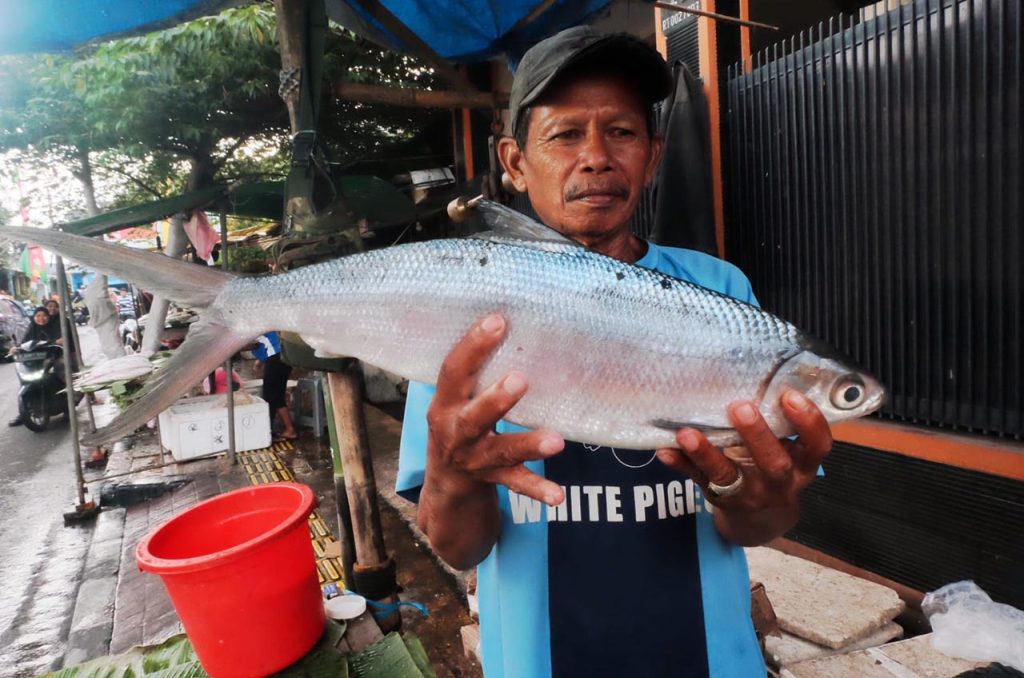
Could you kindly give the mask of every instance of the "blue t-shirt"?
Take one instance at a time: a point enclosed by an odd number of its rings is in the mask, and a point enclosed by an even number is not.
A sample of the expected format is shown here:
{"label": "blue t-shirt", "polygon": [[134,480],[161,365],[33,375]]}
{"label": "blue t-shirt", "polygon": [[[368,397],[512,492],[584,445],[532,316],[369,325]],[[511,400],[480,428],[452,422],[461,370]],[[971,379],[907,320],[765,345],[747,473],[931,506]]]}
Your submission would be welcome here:
{"label": "blue t-shirt", "polygon": [[280,353],[281,351],[279,336],[277,332],[270,332],[259,337],[256,342],[256,346],[252,352],[255,358],[262,362],[266,362],[268,358]]}
{"label": "blue t-shirt", "polygon": [[[529,469],[564,486],[567,501],[553,509],[498,485],[502,525],[498,542],[477,569],[483,667],[486,678],[529,678],[551,676],[659,676],[749,678],[766,674],[750,615],[749,579],[743,551],[720,537],[698,486],[660,463],[652,452],[622,451],[567,442],[565,451],[544,461],[526,463]],[[647,254],[636,263],[756,304],[748,279],[731,264],[699,252],[650,245]],[[423,482],[427,435],[426,413],[434,387],[414,382],[408,391],[396,490],[414,493]],[[499,433],[523,429],[500,421]]]}

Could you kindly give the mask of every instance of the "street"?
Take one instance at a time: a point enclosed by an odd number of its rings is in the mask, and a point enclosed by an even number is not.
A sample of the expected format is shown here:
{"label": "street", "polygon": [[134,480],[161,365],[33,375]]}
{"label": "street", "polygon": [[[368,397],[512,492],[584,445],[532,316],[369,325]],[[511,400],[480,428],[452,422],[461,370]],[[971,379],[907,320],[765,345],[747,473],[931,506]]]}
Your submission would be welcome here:
{"label": "street", "polygon": [[[18,382],[14,363],[0,364],[0,587],[0,675],[21,677],[35,676],[61,667],[76,596],[92,531],[92,524],[65,527],[62,514],[73,509],[76,502],[75,477],[69,426],[63,417],[57,418],[49,431],[35,434],[23,426],[9,428],[6,423],[16,415]],[[95,336],[89,328],[80,328],[85,348],[95,344]]]}

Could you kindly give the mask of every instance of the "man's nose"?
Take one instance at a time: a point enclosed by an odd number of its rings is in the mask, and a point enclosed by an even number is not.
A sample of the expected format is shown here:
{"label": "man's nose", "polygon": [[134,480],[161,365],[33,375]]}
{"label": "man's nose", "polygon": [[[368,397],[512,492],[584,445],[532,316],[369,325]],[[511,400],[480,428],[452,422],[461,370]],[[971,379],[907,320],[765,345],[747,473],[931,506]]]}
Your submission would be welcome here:
{"label": "man's nose", "polygon": [[603,173],[612,169],[612,161],[607,142],[603,134],[595,133],[588,133],[581,149],[580,163],[582,171],[590,173]]}

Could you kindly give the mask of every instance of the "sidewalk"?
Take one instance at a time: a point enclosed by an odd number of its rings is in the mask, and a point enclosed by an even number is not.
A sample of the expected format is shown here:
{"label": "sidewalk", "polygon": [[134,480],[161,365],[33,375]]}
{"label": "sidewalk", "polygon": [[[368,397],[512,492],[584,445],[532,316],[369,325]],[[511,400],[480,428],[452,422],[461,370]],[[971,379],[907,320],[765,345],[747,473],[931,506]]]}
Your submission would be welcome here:
{"label": "sidewalk", "polygon": [[[64,664],[71,666],[92,658],[121,652],[136,644],[154,644],[183,631],[159,578],[141,573],[135,564],[134,548],[145,535],[174,515],[199,502],[222,493],[250,485],[241,465],[231,465],[225,457],[198,460],[146,470],[161,463],[160,448],[153,433],[142,432],[133,446],[116,444],[102,476],[114,476],[131,470],[138,473],[115,478],[105,484],[104,508],[98,516],[92,542],[86,557],[83,580],[77,596]],[[124,507],[105,507],[111,499],[112,486],[118,486],[117,497],[125,503],[134,502]],[[168,453],[162,462],[172,462]],[[148,499],[161,490],[163,495]]]}
{"label": "sidewalk", "polygon": [[[337,532],[333,474],[325,439],[319,442],[307,429],[293,447],[290,443],[278,444],[272,456],[279,470],[269,468],[264,452],[239,453],[239,463],[232,465],[225,456],[174,463],[168,452],[162,459],[154,432],[138,432],[134,446],[116,445],[103,472],[89,472],[92,477],[107,477],[133,470],[133,474],[112,479],[106,484],[102,506],[84,568],[85,574],[77,596],[64,666],[72,666],[96,657],[119,654],[133,646],[156,644],[183,631],[159,577],[137,570],[134,548],[145,535],[173,516],[205,499],[258,482],[281,479],[281,474],[311,486],[318,495],[320,520],[313,520],[314,548],[319,557]],[[407,625],[424,639],[434,642],[432,661],[455,662],[462,659],[457,628],[469,622],[464,576],[439,567],[435,557],[416,554],[423,539],[415,525],[415,506],[393,493],[400,423],[392,414],[367,404],[367,424],[382,511],[387,519],[391,508],[400,517],[385,526],[388,549],[399,563],[399,581],[411,595],[432,600],[430,620],[410,619]],[[321,556],[318,561],[322,584],[333,579],[335,568],[340,578],[341,564]],[[445,617],[450,624],[442,628],[423,628],[440,624]],[[107,507],[119,499],[125,507]]]}

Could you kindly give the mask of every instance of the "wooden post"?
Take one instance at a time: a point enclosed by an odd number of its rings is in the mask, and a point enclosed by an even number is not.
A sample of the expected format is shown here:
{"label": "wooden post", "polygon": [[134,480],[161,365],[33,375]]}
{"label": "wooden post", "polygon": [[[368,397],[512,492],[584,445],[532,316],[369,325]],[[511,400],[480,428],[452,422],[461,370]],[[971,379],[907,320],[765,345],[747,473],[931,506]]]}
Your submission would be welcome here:
{"label": "wooden post", "polygon": [[[335,462],[336,488],[339,471],[344,477],[346,502],[338,498],[339,523],[345,524],[345,513],[350,513],[352,530],[349,536],[354,546],[356,561],[353,567],[353,581],[346,581],[347,586],[359,591],[361,581],[376,584],[390,575],[393,584],[393,565],[386,553],[364,415],[362,408],[362,383],[357,361],[351,360],[341,371],[328,373],[327,380],[331,406],[328,416],[333,417],[338,439],[338,457]],[[309,51],[307,29],[312,20],[325,20],[323,2],[319,0],[274,0],[277,19],[283,70],[301,69],[306,65],[304,57]],[[315,129],[317,124],[317,97],[311,96],[307,102],[307,110],[301,110],[302,98],[290,92],[283,92],[288,108],[293,135],[301,129]],[[286,204],[297,198],[309,201],[312,184],[288,180]],[[367,597],[388,602],[395,602],[394,586],[375,585]],[[399,627],[401,619],[397,612],[378,622],[385,632]],[[304,77],[302,86],[311,88],[316,79]],[[310,17],[307,13],[314,10],[318,16]]]}
{"label": "wooden post", "polygon": [[345,371],[328,373],[328,382],[339,442],[339,452],[344,468],[345,481],[352,517],[354,546],[357,562],[364,566],[373,566],[385,563],[387,559],[380,522],[379,508],[377,503],[375,479],[361,404],[362,391],[357,364],[353,362]]}
{"label": "wooden post", "polygon": [[[374,473],[362,407],[362,381],[358,363],[353,360],[342,371],[328,373],[328,385],[338,438],[338,452],[344,468],[344,481],[351,518],[352,536],[356,560],[354,567],[355,580],[369,572],[387,570],[390,564],[385,548]],[[383,630],[387,631],[400,626],[400,616],[397,612],[387,618],[379,621]],[[383,598],[381,602],[395,602],[398,596],[393,595]],[[360,586],[352,581],[352,588],[358,591]]]}

